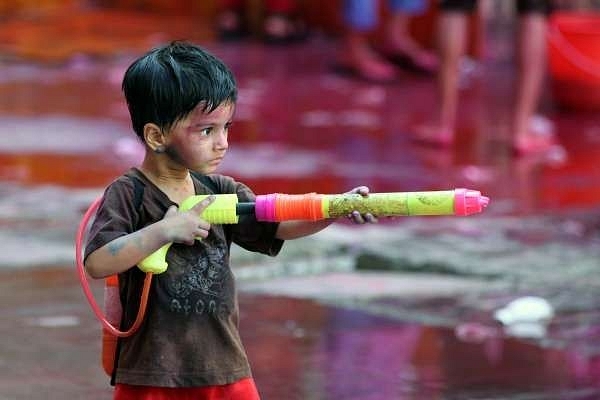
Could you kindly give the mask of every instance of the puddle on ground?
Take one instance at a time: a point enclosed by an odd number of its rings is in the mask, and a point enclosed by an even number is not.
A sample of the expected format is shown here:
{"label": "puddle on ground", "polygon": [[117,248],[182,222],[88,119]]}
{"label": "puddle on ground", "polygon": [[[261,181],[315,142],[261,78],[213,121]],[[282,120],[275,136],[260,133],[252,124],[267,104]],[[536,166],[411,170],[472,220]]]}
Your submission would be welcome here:
{"label": "puddle on ground", "polygon": [[[253,361],[255,376],[265,399],[348,399],[353,400],[426,399],[431,400],[444,399],[563,400],[596,399],[600,397],[600,354],[585,354],[574,348],[546,347],[527,340],[497,335],[470,341],[460,337],[454,327],[439,327],[399,321],[372,315],[364,312],[335,307],[325,307],[308,301],[278,298],[244,296],[242,303],[242,329],[250,357]],[[257,317],[262,318],[261,322],[250,320]]]}
{"label": "puddle on ground", "polygon": [[[599,317],[576,315],[578,332],[568,332],[573,323],[564,318],[558,325],[560,331],[576,340],[559,342],[529,340],[499,335],[463,336],[457,326],[436,326],[376,315],[370,312],[329,305],[310,300],[249,294],[242,291],[239,298],[241,332],[263,400],[343,399],[348,400],[590,400],[600,398],[600,352],[584,345],[597,340],[600,330]],[[74,271],[69,268],[5,272],[0,281],[0,290],[6,300],[0,308],[7,323],[2,325],[4,359],[0,367],[17,363],[20,368],[3,370],[3,379],[20,381],[19,386],[6,386],[7,394],[22,394],[30,379],[61,380],[61,393],[71,393],[73,398],[99,400],[108,396],[111,390],[100,366],[100,326],[84,296]],[[92,293],[101,301],[102,281],[92,281]],[[430,312],[445,305],[432,300],[424,307]],[[27,378],[18,371],[40,371],[38,376]],[[23,330],[28,332],[27,344],[22,340]]]}

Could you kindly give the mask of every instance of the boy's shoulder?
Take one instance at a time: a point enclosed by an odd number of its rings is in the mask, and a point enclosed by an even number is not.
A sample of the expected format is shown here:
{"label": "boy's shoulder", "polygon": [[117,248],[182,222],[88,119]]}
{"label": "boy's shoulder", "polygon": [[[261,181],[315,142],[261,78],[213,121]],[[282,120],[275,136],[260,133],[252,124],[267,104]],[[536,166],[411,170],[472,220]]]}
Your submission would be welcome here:
{"label": "boy's shoulder", "polygon": [[113,179],[111,183],[109,183],[105,189],[104,197],[112,199],[117,198],[131,200],[136,209],[141,205],[143,194],[147,185],[146,179],[141,172],[135,168],[131,168]]}
{"label": "boy's shoulder", "polygon": [[134,168],[131,169],[116,177],[106,186],[106,191],[118,191],[127,190],[131,191],[135,184],[132,179],[137,176]]}

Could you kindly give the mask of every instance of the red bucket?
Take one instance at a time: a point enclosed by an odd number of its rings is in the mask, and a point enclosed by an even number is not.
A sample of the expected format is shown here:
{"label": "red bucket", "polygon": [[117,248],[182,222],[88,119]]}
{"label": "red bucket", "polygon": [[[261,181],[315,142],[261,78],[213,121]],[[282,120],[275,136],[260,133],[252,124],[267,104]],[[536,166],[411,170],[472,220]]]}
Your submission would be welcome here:
{"label": "red bucket", "polygon": [[550,19],[548,38],[549,49],[549,66],[553,95],[558,104],[566,108],[579,110],[594,111],[600,110],[600,13],[590,12],[581,13],[565,12],[557,12]]}

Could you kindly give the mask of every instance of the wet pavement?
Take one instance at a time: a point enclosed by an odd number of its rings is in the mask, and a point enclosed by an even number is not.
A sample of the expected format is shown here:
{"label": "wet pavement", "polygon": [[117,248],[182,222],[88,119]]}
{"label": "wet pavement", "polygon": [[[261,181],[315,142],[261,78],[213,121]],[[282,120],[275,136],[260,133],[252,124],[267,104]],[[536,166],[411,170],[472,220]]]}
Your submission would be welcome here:
{"label": "wet pavement", "polygon": [[[264,400],[299,399],[482,399],[600,399],[600,315],[599,240],[600,122],[595,114],[557,108],[548,85],[542,109],[562,147],[545,157],[513,157],[507,141],[512,69],[506,60],[491,57],[465,72],[459,143],[447,150],[422,147],[409,140],[412,126],[427,120],[434,98],[434,79],[405,73],[401,82],[389,86],[373,85],[335,74],[331,68],[337,41],[315,33],[308,42],[288,47],[269,47],[257,42],[219,44],[195,18],[88,10],[78,24],[63,16],[7,19],[0,27],[0,151],[0,291],[1,295],[0,399],[110,399],[112,394],[99,363],[99,326],[85,300],[73,266],[73,238],[82,213],[108,182],[141,157],[140,149],[128,127],[127,113],[120,94],[120,79],[126,67],[141,50],[166,38],[187,36],[206,45],[232,67],[239,81],[240,98],[228,155],[220,171],[248,183],[259,193],[341,192],[359,184],[367,184],[375,191],[436,190],[457,187],[476,188],[493,199],[485,214],[464,218],[410,218],[385,221],[375,227],[355,227],[341,223],[314,237],[288,243],[280,257],[269,259],[233,249],[241,293],[242,331],[258,385]],[[515,297],[534,294],[550,300],[556,313],[543,337],[521,338],[507,335],[492,318],[493,312]],[[94,282],[94,291],[101,300],[101,282]]]}
{"label": "wet pavement", "polygon": [[[387,303],[387,310],[394,310],[396,314],[382,313],[369,301],[370,308],[361,308],[360,304],[332,305],[315,299],[254,293],[243,289],[239,300],[242,306],[241,325],[248,353],[253,362],[253,371],[264,399],[581,399],[599,399],[597,348],[592,348],[590,341],[597,341],[600,331],[591,323],[600,321],[600,314],[578,315],[564,321],[563,331],[572,330],[570,338],[581,337],[565,346],[498,335],[461,335],[458,327],[470,329],[467,325],[453,324],[457,319],[476,318],[467,305],[451,300],[483,287],[478,283],[453,282],[447,277],[437,277],[437,284],[426,281],[436,279],[433,275],[363,277],[359,282],[353,274],[324,275],[310,282],[294,283],[293,287],[317,283],[353,287],[357,292],[370,285],[391,287],[403,295],[398,297],[385,290],[380,292],[379,304]],[[100,366],[100,327],[82,296],[78,281],[72,269],[55,268],[1,272],[0,289],[4,295],[1,310],[3,314],[0,374],[0,399],[111,399],[111,390]],[[428,321],[411,318],[410,307],[413,315],[437,314],[438,319]],[[414,285],[436,289],[437,298],[423,289],[419,295]],[[479,314],[478,319],[489,328],[494,327]],[[94,284],[94,292],[100,297],[102,288]]]}

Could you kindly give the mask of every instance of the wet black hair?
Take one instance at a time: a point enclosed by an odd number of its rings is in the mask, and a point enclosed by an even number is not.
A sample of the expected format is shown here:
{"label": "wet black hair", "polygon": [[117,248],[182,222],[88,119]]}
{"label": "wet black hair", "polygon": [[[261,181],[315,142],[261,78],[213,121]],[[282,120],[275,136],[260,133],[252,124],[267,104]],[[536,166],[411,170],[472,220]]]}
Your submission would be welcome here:
{"label": "wet black hair", "polygon": [[237,86],[232,72],[222,61],[197,45],[183,41],[174,41],[167,45],[155,48],[133,62],[126,71],[122,84],[122,88],[128,107],[133,129],[140,139],[144,140],[144,124],[155,123],[164,131],[170,130],[173,125],[190,114],[198,105],[202,105],[204,112],[209,113],[225,102],[235,103],[237,99]]}

